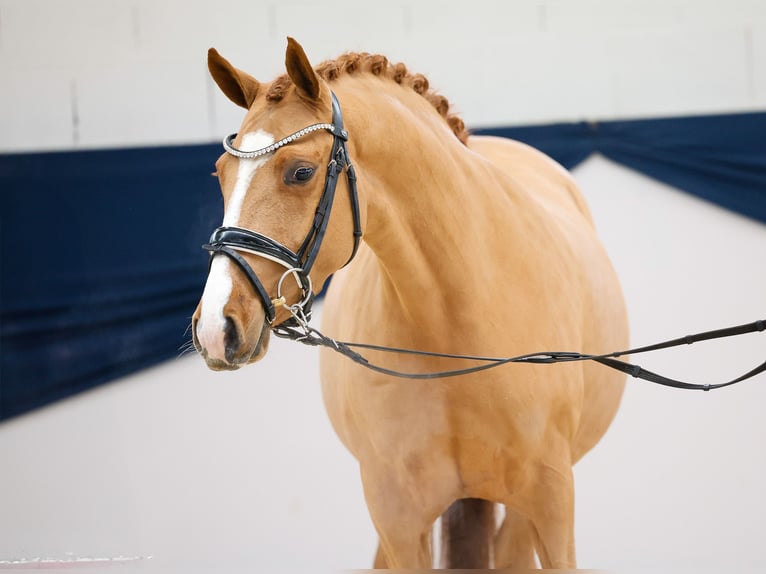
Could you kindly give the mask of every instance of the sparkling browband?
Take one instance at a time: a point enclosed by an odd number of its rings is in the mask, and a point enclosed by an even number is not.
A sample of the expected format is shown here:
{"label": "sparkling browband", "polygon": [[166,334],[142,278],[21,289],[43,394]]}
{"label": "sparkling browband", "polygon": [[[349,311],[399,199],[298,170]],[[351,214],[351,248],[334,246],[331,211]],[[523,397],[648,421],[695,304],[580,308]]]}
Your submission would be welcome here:
{"label": "sparkling browband", "polygon": [[346,134],[335,134],[334,125],[327,123],[318,123],[306,127],[268,146],[252,151],[243,151],[232,146],[233,141],[237,135],[237,133],[232,134],[224,138],[223,143],[224,149],[230,154],[243,159],[251,159],[271,153],[283,146],[288,144],[308,134],[318,130],[326,130],[342,138]]}

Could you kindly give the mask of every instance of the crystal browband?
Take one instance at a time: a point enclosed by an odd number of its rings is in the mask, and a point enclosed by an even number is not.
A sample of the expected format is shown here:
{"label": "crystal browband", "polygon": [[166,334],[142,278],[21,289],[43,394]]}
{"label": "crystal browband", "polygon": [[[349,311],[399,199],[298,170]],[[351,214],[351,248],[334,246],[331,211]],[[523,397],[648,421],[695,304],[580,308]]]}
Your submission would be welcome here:
{"label": "crystal browband", "polygon": [[236,138],[237,133],[232,134],[223,139],[223,146],[227,152],[239,158],[246,159],[251,159],[271,153],[283,146],[288,144],[308,134],[318,130],[326,130],[336,135],[345,139],[344,134],[335,134],[335,130],[333,124],[327,123],[318,123],[306,127],[266,147],[251,151],[243,151],[232,146],[232,142]]}

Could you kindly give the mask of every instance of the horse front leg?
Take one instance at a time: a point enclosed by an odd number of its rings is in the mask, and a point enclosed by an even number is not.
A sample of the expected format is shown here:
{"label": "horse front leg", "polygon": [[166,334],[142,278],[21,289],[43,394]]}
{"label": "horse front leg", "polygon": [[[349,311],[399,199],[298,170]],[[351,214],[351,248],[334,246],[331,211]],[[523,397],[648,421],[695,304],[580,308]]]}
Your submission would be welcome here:
{"label": "horse front leg", "polygon": [[[373,564],[373,569],[387,569],[391,568],[390,563],[387,557],[381,541],[379,540]],[[433,553],[433,543],[432,539],[429,539],[429,547]]]}
{"label": "horse front leg", "polygon": [[531,488],[527,493],[523,513],[529,518],[532,528],[527,531],[526,536],[533,535],[536,540],[537,553],[543,568],[550,569],[576,569],[576,559],[574,537],[574,484],[571,466],[563,462],[555,465],[541,463]]}
{"label": "horse front leg", "polygon": [[435,495],[432,484],[430,491],[427,484],[419,484],[410,476],[399,476],[389,468],[363,468],[362,475],[365,497],[369,513],[379,536],[379,545],[374,564],[375,568],[410,569],[431,569],[433,565],[431,534],[434,521],[449,501],[445,502]]}
{"label": "horse front leg", "polygon": [[501,569],[532,570],[537,568],[536,553],[537,536],[531,522],[526,518],[520,515],[510,508],[506,507],[505,517],[495,539],[494,568]]}
{"label": "horse front leg", "polygon": [[374,569],[431,569],[433,565],[433,560],[431,538],[431,529],[430,525],[424,531],[404,522],[410,522],[411,518],[405,518],[402,529],[397,530],[393,523],[388,521],[389,517],[382,518],[376,513],[369,511],[379,535],[379,542],[373,565]]}
{"label": "horse front leg", "polygon": [[373,569],[389,569],[387,558],[381,542],[379,541],[373,565]]}

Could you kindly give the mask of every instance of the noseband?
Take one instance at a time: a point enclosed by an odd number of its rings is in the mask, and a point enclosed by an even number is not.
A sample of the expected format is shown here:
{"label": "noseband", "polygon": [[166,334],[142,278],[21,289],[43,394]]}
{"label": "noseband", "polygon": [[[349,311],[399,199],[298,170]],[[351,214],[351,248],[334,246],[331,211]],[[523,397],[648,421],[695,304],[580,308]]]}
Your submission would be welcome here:
{"label": "noseband", "polygon": [[[354,228],[352,253],[344,266],[352,260],[357,252],[362,234],[355,172],[348,157],[347,147],[348,133],[344,128],[340,106],[335,94],[331,92],[332,100],[332,123],[321,123],[310,125],[268,146],[254,151],[242,151],[232,146],[236,133],[226,137],[222,143],[226,152],[241,159],[252,159],[272,153],[300,138],[317,131],[329,131],[333,136],[332,150],[325,179],[324,189],[316,210],[312,226],[297,252],[293,251],[274,239],[254,231],[238,227],[224,226],[217,228],[203,248],[211,253],[211,263],[216,254],[223,254],[233,261],[244,273],[262,302],[269,325],[274,322],[277,305],[287,305],[281,291],[283,281],[289,274],[295,278],[302,292],[302,300],[288,307],[294,316],[282,324],[288,324],[299,317],[304,321],[309,320],[314,297],[313,288],[309,274],[315,262],[327,228],[339,174],[346,169]],[[277,297],[272,299],[256,274],[240,252],[247,252],[280,264],[287,269],[278,283]]]}

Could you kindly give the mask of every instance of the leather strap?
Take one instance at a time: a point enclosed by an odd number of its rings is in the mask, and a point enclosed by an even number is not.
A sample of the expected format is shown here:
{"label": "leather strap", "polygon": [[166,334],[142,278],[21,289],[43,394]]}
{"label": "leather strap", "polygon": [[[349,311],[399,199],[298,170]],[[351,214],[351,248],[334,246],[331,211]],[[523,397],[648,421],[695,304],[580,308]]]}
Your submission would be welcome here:
{"label": "leather strap", "polygon": [[244,273],[254,288],[262,303],[265,311],[267,320],[271,324],[275,317],[275,308],[265,288],[244,258],[232,248],[225,244],[219,243],[215,244],[206,244],[202,247],[211,252],[210,265],[212,265],[213,257],[219,253],[223,254],[230,258]]}
{"label": "leather strap", "polygon": [[220,227],[213,232],[209,241],[208,245],[224,244],[232,247],[254,252],[281,261],[287,268],[300,268],[300,257],[295,253],[280,243],[262,234],[238,227]]}
{"label": "leather strap", "polygon": [[[615,359],[614,357],[638,354],[703,341],[765,331],[766,327],[766,320],[759,320],[752,323],[692,335],[648,346],[601,355],[591,355],[573,352],[542,352],[507,358],[488,357],[428,352],[368,344],[337,341],[306,325],[296,328],[289,325],[281,325],[273,330],[276,336],[298,341],[306,345],[327,347],[347,357],[356,363],[374,371],[399,378],[418,379],[436,379],[470,374],[513,363],[554,364],[552,363],[587,361],[591,360],[649,382],[679,389],[708,391],[726,387],[746,380],[766,371],[766,362],[730,381],[716,384],[700,384],[683,382],[654,373],[636,365]],[[403,354],[480,361],[488,364],[468,368],[428,373],[407,373],[390,369],[371,363],[353,348]]]}
{"label": "leather strap", "polygon": [[343,120],[340,105],[335,94],[331,92],[332,102],[332,132],[334,136],[330,159],[327,170],[323,194],[316,210],[313,225],[297,253],[302,262],[300,266],[307,275],[311,271],[325,235],[333,202],[339,174],[346,168],[353,223],[353,244],[352,253],[344,265],[348,265],[356,254],[362,236],[359,203],[355,172],[348,157],[347,144],[348,134],[343,125]]}

